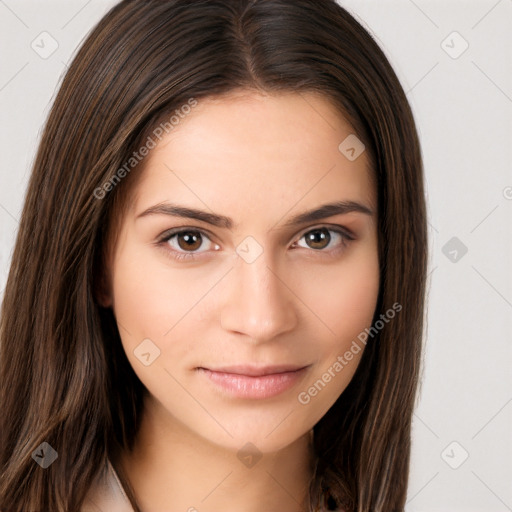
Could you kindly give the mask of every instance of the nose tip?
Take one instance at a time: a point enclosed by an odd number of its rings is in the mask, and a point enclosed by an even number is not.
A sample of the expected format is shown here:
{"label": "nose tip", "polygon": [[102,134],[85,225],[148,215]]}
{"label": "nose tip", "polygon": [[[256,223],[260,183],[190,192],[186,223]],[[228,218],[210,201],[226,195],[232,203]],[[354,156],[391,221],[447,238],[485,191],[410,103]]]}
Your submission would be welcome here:
{"label": "nose tip", "polygon": [[239,259],[231,273],[229,290],[221,312],[221,326],[226,330],[243,334],[256,343],[260,343],[271,340],[284,333],[293,329],[297,323],[297,317],[293,299],[294,295],[287,286],[284,276],[278,271],[272,269],[265,258],[261,256],[251,263]]}

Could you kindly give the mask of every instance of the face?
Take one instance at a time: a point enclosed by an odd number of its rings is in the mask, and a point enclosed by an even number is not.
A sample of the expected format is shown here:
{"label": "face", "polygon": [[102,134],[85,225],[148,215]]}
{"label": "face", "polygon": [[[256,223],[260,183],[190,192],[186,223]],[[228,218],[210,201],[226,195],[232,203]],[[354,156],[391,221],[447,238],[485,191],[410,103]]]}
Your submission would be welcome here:
{"label": "face", "polygon": [[[262,453],[280,450],[309,432],[347,387],[359,363],[365,345],[353,345],[359,334],[371,325],[379,289],[375,192],[366,151],[354,159],[354,152],[340,144],[354,131],[326,99],[313,93],[290,93],[268,96],[247,92],[222,98],[204,100],[149,152],[134,188],[134,198],[120,223],[119,235],[108,267],[109,285],[106,305],[113,309],[127,358],[149,393],[148,403],[161,423],[178,427],[234,451],[251,441]],[[336,207],[312,214],[324,205],[336,203]]]}

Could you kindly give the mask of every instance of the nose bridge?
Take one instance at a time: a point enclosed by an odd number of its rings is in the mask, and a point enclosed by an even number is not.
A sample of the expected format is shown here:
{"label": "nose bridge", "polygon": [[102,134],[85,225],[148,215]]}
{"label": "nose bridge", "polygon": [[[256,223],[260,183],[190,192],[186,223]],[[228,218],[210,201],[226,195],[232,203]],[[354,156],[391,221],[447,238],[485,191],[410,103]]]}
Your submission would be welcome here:
{"label": "nose bridge", "polygon": [[296,323],[296,313],[292,295],[279,272],[271,268],[272,263],[270,255],[263,251],[257,258],[252,261],[239,256],[236,261],[231,276],[233,282],[221,315],[223,328],[245,334],[256,342],[264,342],[292,329]]}

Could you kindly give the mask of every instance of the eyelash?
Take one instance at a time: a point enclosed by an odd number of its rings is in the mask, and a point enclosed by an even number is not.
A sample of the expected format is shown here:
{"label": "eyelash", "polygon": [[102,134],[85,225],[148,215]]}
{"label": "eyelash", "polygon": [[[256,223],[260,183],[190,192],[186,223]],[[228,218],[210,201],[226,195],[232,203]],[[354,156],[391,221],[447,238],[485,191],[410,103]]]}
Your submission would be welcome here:
{"label": "eyelash", "polygon": [[[211,241],[207,233],[201,229],[190,227],[180,227],[165,232],[157,242],[157,245],[161,246],[169,257],[179,261],[183,260],[194,261],[198,259],[196,255],[202,253],[185,252],[181,252],[174,249],[169,249],[165,247],[172,238],[183,233],[194,233],[206,238]],[[307,230],[300,236],[299,240],[308,234],[315,231],[319,231],[325,228],[329,231],[337,234],[341,236],[341,243],[339,247],[330,251],[324,249],[310,250],[317,253],[329,253],[325,255],[334,257],[344,251],[351,241],[355,239],[352,233],[347,229],[340,226],[336,228],[328,226],[318,226]]]}

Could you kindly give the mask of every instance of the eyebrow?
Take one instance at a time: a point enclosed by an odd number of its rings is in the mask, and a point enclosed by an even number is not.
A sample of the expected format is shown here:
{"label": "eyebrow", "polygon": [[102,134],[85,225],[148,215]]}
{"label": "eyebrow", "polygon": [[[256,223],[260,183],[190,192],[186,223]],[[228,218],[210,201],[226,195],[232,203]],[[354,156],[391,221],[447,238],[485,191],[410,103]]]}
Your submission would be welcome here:
{"label": "eyebrow", "polygon": [[[151,215],[160,214],[199,220],[217,227],[231,229],[236,226],[231,218],[221,215],[205,211],[166,202],[163,202],[150,207],[138,215],[136,219]],[[354,201],[339,201],[337,202],[325,204],[317,208],[304,212],[293,217],[284,224],[282,228],[290,228],[336,215],[346,214],[355,212],[367,215],[373,215],[373,210],[361,203]]]}

